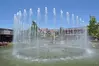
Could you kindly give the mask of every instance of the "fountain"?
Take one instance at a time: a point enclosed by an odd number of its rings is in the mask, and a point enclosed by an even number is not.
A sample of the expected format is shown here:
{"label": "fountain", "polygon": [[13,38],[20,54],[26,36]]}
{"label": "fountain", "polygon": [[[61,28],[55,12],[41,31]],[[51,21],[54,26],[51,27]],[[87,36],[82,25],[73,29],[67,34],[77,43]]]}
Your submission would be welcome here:
{"label": "fountain", "polygon": [[[21,59],[29,60],[34,61],[41,61],[64,60],[69,59],[80,58],[86,56],[86,52],[91,50],[86,50],[89,49],[89,45],[87,41],[88,41],[87,34],[87,28],[83,25],[83,22],[77,15],[76,19],[73,13],[70,19],[70,13],[68,12],[66,12],[66,16],[65,17],[62,9],[60,12],[60,19],[58,18],[57,20],[58,15],[56,14],[56,10],[57,9],[53,8],[53,16],[49,17],[48,11],[47,7],[45,7],[45,11],[44,15],[40,13],[40,8],[37,9],[37,13],[36,15],[34,14],[33,13],[32,9],[29,10],[29,13],[28,13],[25,8],[23,14],[21,11],[17,12],[18,13],[14,15],[14,34],[13,45],[14,43],[13,51],[13,55],[18,58]],[[51,27],[44,27],[48,29],[44,29],[41,27],[45,25],[49,25]],[[36,19],[32,18],[35,17],[36,17]],[[32,21],[32,20],[36,20],[37,21]],[[51,26],[54,25],[54,27]],[[59,25],[59,27],[56,26]]]}

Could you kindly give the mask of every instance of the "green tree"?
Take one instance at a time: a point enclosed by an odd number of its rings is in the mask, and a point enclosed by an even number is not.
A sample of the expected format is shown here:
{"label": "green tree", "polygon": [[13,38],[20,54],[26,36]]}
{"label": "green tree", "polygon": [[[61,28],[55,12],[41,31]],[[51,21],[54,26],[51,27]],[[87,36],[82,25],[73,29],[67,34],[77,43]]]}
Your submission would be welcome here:
{"label": "green tree", "polygon": [[98,38],[99,40],[99,21],[96,25],[96,29],[97,27],[96,32],[96,38]]}
{"label": "green tree", "polygon": [[90,19],[88,27],[88,32],[90,36],[96,37],[97,32],[97,28],[96,24],[97,22],[95,17],[94,16],[90,16]]}

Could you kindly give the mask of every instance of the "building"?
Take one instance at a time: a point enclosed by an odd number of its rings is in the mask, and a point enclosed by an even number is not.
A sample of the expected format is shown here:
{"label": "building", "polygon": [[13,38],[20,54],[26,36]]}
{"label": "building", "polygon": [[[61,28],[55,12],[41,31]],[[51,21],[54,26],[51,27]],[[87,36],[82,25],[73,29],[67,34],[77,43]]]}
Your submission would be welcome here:
{"label": "building", "polygon": [[[13,30],[11,29],[0,28],[0,42],[12,42],[13,40]],[[83,32],[83,28],[66,28],[68,29],[64,28],[62,29],[61,29],[63,32],[61,33],[66,34],[75,34],[82,33]],[[58,35],[60,33],[60,29],[52,29],[45,28],[41,28],[39,29],[41,34],[44,35],[53,33],[54,30],[57,34]]]}
{"label": "building", "polygon": [[12,42],[13,38],[13,30],[11,29],[0,28],[0,42]]}

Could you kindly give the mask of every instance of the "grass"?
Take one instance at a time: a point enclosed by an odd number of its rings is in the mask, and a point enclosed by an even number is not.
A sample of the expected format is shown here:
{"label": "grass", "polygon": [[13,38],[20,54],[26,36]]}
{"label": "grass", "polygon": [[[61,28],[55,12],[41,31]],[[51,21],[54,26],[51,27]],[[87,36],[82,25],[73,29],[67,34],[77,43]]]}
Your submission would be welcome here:
{"label": "grass", "polygon": [[13,45],[13,43],[9,43],[8,46],[8,47],[12,47]]}

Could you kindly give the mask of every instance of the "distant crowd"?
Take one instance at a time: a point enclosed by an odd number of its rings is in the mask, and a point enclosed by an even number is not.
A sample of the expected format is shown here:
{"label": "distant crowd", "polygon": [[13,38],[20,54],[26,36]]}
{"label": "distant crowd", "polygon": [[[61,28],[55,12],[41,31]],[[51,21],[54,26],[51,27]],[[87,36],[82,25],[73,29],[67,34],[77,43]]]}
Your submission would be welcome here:
{"label": "distant crowd", "polygon": [[9,43],[10,42],[0,42],[0,46],[7,46]]}

